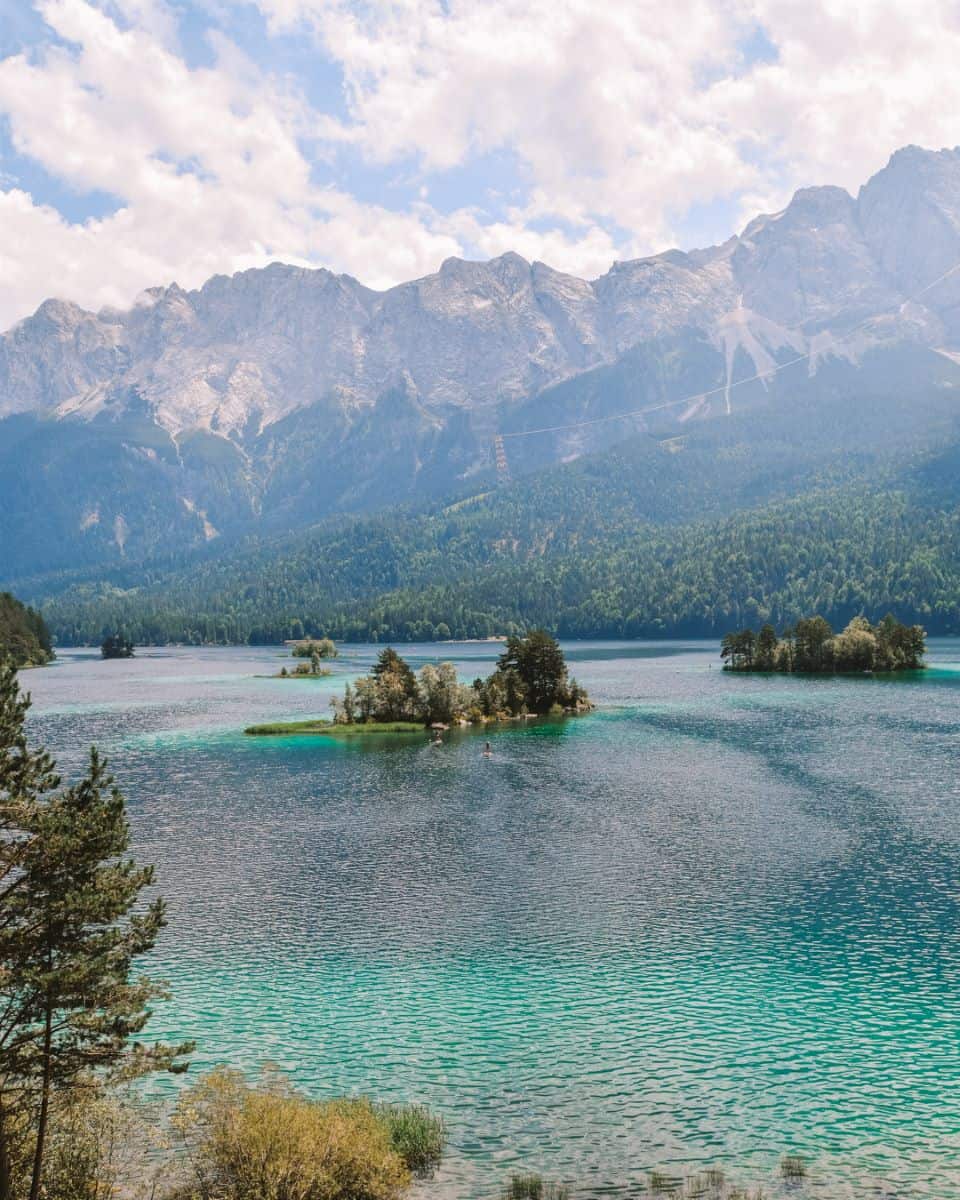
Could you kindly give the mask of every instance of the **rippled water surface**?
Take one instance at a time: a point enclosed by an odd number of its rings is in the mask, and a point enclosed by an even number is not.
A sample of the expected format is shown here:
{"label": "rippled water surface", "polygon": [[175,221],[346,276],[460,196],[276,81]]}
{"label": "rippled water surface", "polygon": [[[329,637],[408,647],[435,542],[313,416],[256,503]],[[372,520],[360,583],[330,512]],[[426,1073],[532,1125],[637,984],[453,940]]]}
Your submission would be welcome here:
{"label": "rippled water surface", "polygon": [[[960,775],[960,645],[940,642],[922,679],[807,680],[724,676],[708,643],[571,644],[567,656],[601,708],[584,719],[496,732],[490,760],[470,733],[434,750],[417,736],[363,746],[320,738],[249,740],[239,731],[255,721],[326,713],[330,694],[372,661],[373,648],[351,648],[328,681],[277,681],[278,649],[145,651],[135,661],[103,663],[89,653],[64,651],[55,666],[23,676],[35,698],[33,729],[73,772],[92,741],[106,748],[130,803],[138,855],[156,863],[171,920],[151,968],[171,981],[177,1000],[157,1014],[155,1033],[198,1038],[197,1065],[278,1063],[316,1095],[352,1091],[427,1102],[447,1118],[452,1147],[430,1195],[490,1198],[513,1169],[537,1169],[582,1191],[627,1190],[650,1168],[727,1164],[746,1179],[766,1179],[784,1151],[810,1155],[816,1195],[960,1197]],[[496,646],[412,647],[418,665],[444,651],[468,679],[491,668]]]}

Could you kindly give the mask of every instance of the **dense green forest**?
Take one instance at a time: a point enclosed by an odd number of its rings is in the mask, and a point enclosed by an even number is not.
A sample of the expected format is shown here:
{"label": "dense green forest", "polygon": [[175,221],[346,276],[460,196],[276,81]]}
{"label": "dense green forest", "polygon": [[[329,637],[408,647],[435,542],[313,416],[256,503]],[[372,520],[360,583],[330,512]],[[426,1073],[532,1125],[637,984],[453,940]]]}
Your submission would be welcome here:
{"label": "dense green forest", "polygon": [[0,594],[0,661],[9,657],[18,667],[43,664],[51,660],[53,655],[50,633],[44,620],[40,613],[22,603],[9,593],[4,592]]}
{"label": "dense green forest", "polygon": [[852,403],[839,412],[766,412],[703,426],[680,438],[635,437],[613,450],[534,474],[503,487],[464,492],[446,502],[366,516],[337,516],[297,533],[212,546],[202,558],[176,556],[104,573],[64,573],[18,582],[18,591],[40,606],[60,642],[97,644],[120,627],[137,643],[269,643],[303,636],[392,642],[514,634],[540,626],[564,637],[719,635],[734,627],[791,624],[805,613],[818,612],[840,627],[860,613],[877,620],[888,611],[933,633],[960,632],[960,450],[951,420],[933,441],[913,441],[900,409],[869,411]]}
{"label": "dense green forest", "polygon": [[539,507],[543,527],[537,538],[523,536],[504,519],[502,537],[487,527],[493,513],[511,505],[510,496],[481,500],[457,513],[436,514],[406,522],[384,517],[355,522],[340,530],[318,531],[298,544],[281,544],[254,566],[246,553],[209,564],[201,574],[184,570],[138,590],[82,585],[48,602],[44,612],[64,642],[99,643],[106,628],[124,627],[137,642],[272,642],[306,635],[346,640],[407,641],[509,634],[540,626],[566,638],[721,634],[733,626],[791,623],[812,610],[841,625],[860,612],[875,618],[891,610],[902,620],[924,624],[931,633],[960,632],[960,510],[920,505],[908,491],[858,486],[816,491],[715,520],[660,527],[625,516],[602,525],[558,520],[552,528]]}

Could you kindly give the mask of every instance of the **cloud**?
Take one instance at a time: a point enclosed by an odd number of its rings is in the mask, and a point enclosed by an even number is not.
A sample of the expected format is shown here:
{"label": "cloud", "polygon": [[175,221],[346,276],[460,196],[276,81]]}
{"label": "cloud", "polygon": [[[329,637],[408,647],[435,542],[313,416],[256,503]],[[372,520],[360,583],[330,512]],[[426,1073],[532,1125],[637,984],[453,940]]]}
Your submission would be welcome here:
{"label": "cloud", "polygon": [[[625,230],[622,248],[640,252],[665,245],[689,207],[724,198],[781,207],[796,186],[835,181],[855,190],[900,145],[912,141],[936,147],[956,141],[960,15],[954,0],[929,0],[919,20],[914,0],[673,0],[644,0],[598,5],[592,0],[396,0],[360,4],[349,0],[257,0],[275,31],[307,27],[344,72],[351,114],[337,134],[379,163],[417,156],[426,172],[449,169],[492,149],[509,147],[523,162],[540,216]],[[751,54],[758,39],[770,54]]]}
{"label": "cloud", "polygon": [[937,149],[958,142],[956,115],[960,101],[960,79],[955,68],[960,48],[960,11],[952,0],[926,0],[921,12],[911,0],[817,0],[813,4],[790,0],[755,0],[752,7],[756,20],[768,30],[779,51],[775,62],[761,63],[739,78],[720,81],[711,93],[730,127],[748,131],[753,150],[771,158],[770,178],[779,173],[786,188],[825,181],[854,190],[885,163],[892,151],[911,142]]}
{"label": "cloud", "polygon": [[23,53],[0,61],[0,110],[8,114],[14,148],[78,190],[99,189],[121,198],[117,211],[105,219],[73,224],[17,187],[0,194],[0,248],[5,284],[0,308],[0,324],[10,323],[52,293],[89,304],[124,303],[145,286],[176,277],[185,285],[198,284],[214,272],[260,265],[274,258],[325,263],[361,273],[375,285],[425,270],[460,247],[447,233],[433,233],[421,218],[366,205],[334,189],[316,186],[300,142],[310,118],[301,100],[275,84],[222,38],[215,68],[192,70],[145,28],[122,29],[108,15],[84,0],[48,0],[40,6],[44,19],[64,44],[49,45],[38,59]]}
{"label": "cloud", "polygon": [[[16,157],[0,165],[0,328],[54,293],[86,304],[125,303],[143,287],[172,279],[193,287],[212,274],[282,259],[347,271],[379,288],[433,270],[447,255],[488,256],[510,249],[578,274],[597,275],[613,260],[657,251],[685,236],[726,236],[700,214],[780,208],[796,186],[833,181],[854,189],[900,145],[952,143],[960,97],[960,15],[949,0],[928,0],[921,22],[909,0],[631,0],[602,5],[586,0],[255,0],[266,23],[262,45],[237,44],[248,0],[191,0],[211,28],[203,66],[190,66],[178,43],[178,20],[188,0],[35,0],[48,36],[0,62],[0,116],[5,116]],[[18,182],[17,165],[35,162],[60,189],[115,198],[114,211],[95,220],[68,220],[56,192]],[[311,100],[309,54],[292,67],[281,51],[292,42],[313,46],[314,60],[342,77],[344,103],[324,112]],[[405,184],[393,189],[369,183],[392,173]],[[471,194],[441,186],[461,173]]]}
{"label": "cloud", "polygon": [[649,247],[669,236],[669,213],[744,186],[755,175],[736,150],[736,140],[702,97],[699,80],[707,72],[735,72],[739,62],[738,42],[747,28],[741,4],[719,0],[683,0],[667,7],[658,0],[599,5],[590,0],[450,0],[405,0],[359,8],[345,0],[258,0],[275,30],[307,24],[344,71],[351,120],[341,123],[339,137],[361,148],[372,161],[389,162],[416,155],[426,172],[450,169],[478,154],[507,147],[520,157],[538,194],[539,213],[588,226],[604,219],[629,230],[634,243]]}
{"label": "cloud", "polygon": [[220,34],[212,37],[217,60],[212,67],[190,69],[170,44],[170,31],[156,2],[124,0],[124,25],[88,0],[43,0],[38,9],[56,38],[38,54],[17,54],[0,61],[0,111],[7,114],[15,150],[79,192],[96,189],[119,198],[117,210],[103,219],[70,223],[52,207],[13,185],[0,194],[0,254],[6,283],[0,303],[0,327],[6,326],[53,293],[91,306],[126,303],[143,287],[175,278],[185,286],[197,285],[214,273],[261,265],[275,258],[347,270],[377,288],[433,270],[448,255],[485,252],[493,244],[521,243],[528,250],[570,251],[575,264],[600,267],[610,252],[609,242],[598,254],[589,237],[542,236],[500,224],[486,229],[469,213],[440,215],[422,201],[401,212],[355,199],[347,190],[317,183],[309,145],[317,135],[316,115],[289,82],[272,78]]}

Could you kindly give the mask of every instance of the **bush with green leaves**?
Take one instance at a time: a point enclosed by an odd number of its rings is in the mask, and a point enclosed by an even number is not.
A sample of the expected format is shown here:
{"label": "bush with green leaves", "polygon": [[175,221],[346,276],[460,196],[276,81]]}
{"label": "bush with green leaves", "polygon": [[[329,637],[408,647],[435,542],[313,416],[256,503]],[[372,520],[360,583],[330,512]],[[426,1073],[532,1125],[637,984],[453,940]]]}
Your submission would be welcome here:
{"label": "bush with green leaves", "polygon": [[388,1130],[391,1144],[412,1174],[420,1178],[427,1178],[433,1173],[441,1161],[446,1142],[446,1132],[443,1120],[421,1104],[378,1104],[376,1111]]}
{"label": "bush with green leaves", "polygon": [[378,1107],[363,1097],[315,1101],[297,1092],[280,1076],[270,1075],[257,1086],[250,1086],[239,1072],[220,1068],[207,1075],[180,1097],[173,1124],[193,1177],[177,1194],[177,1200],[399,1200],[411,1182],[412,1174],[428,1174],[442,1154],[442,1126],[424,1110],[413,1107]]}

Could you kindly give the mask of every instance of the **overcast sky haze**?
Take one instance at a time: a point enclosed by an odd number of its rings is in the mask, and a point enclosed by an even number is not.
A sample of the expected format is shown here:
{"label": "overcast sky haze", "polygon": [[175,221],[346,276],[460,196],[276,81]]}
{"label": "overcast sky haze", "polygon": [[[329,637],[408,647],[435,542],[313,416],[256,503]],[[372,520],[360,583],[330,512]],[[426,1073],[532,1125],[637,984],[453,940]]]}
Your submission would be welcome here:
{"label": "overcast sky haze", "polygon": [[834,182],[855,191],[901,145],[951,146],[960,141],[960,5],[937,0],[624,0],[401,0],[388,4],[326,0],[0,0],[0,329],[8,326],[52,295],[93,307],[128,304],[143,287],[174,281],[196,287],[211,275],[282,260],[348,272],[379,288],[435,270],[448,255],[487,259],[509,249],[591,278],[619,259],[722,241],[758,211],[777,211],[797,186]]}

